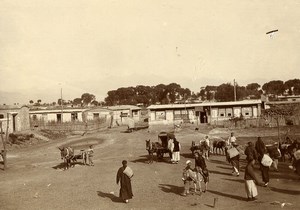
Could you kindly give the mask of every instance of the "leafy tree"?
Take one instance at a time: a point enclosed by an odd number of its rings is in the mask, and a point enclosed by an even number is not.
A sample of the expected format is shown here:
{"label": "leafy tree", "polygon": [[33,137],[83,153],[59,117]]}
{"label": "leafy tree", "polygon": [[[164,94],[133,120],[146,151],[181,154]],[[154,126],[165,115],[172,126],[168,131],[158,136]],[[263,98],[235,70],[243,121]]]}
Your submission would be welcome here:
{"label": "leafy tree", "polygon": [[60,99],[59,98],[57,104],[60,105],[64,104],[63,105],[65,104],[64,100]]}
{"label": "leafy tree", "polygon": [[80,98],[75,98],[72,103],[74,105],[81,105],[82,103],[82,99]]}
{"label": "leafy tree", "polygon": [[32,104],[35,102],[32,100],[30,100],[29,103]]}
{"label": "leafy tree", "polygon": [[247,85],[246,88],[247,90],[252,91],[258,91],[258,90],[260,87],[261,86],[257,83],[251,83]]}
{"label": "leafy tree", "polygon": [[300,94],[300,79],[291,79],[293,80],[289,80],[284,83],[285,90],[286,89],[288,90],[288,94],[291,95],[295,94],[296,95]]}
{"label": "leafy tree", "polygon": [[93,101],[95,100],[95,96],[93,94],[85,93],[83,94],[82,94],[81,98],[84,105],[88,105],[89,104]]}
{"label": "leafy tree", "polygon": [[91,102],[92,105],[97,106],[100,104],[95,100]]}
{"label": "leafy tree", "polygon": [[225,83],[227,84],[223,84],[217,87],[217,90],[215,96],[216,100],[221,101],[234,101],[234,89],[233,85],[229,84],[231,83]]}
{"label": "leafy tree", "polygon": [[284,82],[280,80],[275,80],[264,84],[262,87],[262,88],[265,92],[265,93],[269,95],[272,94],[276,96],[281,95],[284,93],[285,89]]}

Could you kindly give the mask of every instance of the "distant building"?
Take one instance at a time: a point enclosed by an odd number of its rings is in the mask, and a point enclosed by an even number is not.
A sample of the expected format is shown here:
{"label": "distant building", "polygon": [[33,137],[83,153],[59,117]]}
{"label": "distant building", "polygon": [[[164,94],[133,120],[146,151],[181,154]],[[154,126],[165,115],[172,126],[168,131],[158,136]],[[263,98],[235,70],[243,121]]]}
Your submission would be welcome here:
{"label": "distant building", "polygon": [[28,106],[10,105],[0,105],[0,121],[2,122],[2,126],[3,132],[6,132],[7,124],[8,121],[8,133],[13,133],[13,132],[29,130],[30,129],[29,112],[29,108]]}
{"label": "distant building", "polygon": [[46,108],[42,109],[31,109],[29,112],[30,119],[32,123],[37,122],[42,122],[46,123],[53,122],[69,122],[78,121],[82,122],[83,121],[83,117],[82,113],[87,109],[73,108],[64,108],[62,109],[58,107],[50,107]]}
{"label": "distant building", "polygon": [[278,100],[281,101],[296,101],[300,102],[300,95],[288,95],[286,96],[278,96]]}
{"label": "distant building", "polygon": [[258,118],[261,114],[261,100],[247,100],[243,101],[223,102],[209,102],[194,104],[176,104],[156,105],[152,105],[148,107],[149,113],[150,111],[149,125],[162,124],[177,124],[185,122],[192,123],[211,123],[215,121],[224,120],[228,120],[232,118],[237,117],[243,116],[245,118]]}
{"label": "distant building", "polygon": [[113,112],[110,109],[101,107],[97,107],[89,109],[88,109],[83,112],[83,116],[84,120],[97,120],[102,119],[109,120],[111,117]]}
{"label": "distant building", "polygon": [[107,107],[108,109],[112,111],[112,125],[117,124],[117,125],[128,124],[127,120],[130,118],[134,120],[134,122],[139,122],[141,119],[141,108],[133,105],[119,105],[117,106],[111,106]]}

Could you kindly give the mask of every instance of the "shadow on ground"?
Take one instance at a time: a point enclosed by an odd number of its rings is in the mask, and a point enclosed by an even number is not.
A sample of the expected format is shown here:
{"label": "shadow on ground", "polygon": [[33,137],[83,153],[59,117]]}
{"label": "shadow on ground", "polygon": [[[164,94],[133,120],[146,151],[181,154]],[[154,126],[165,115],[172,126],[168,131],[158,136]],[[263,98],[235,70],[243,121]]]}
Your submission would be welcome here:
{"label": "shadow on ground", "polygon": [[184,187],[180,186],[173,185],[167,184],[159,184],[159,187],[163,192],[168,193],[173,193],[179,195],[182,193],[183,193],[184,189]]}
{"label": "shadow on ground", "polygon": [[233,176],[231,173],[227,173],[213,170],[209,170],[209,172],[212,174],[218,174],[222,175]]}
{"label": "shadow on ground", "polygon": [[[57,165],[52,167],[54,169],[64,169],[66,165],[63,161],[62,163],[61,163]],[[72,163],[71,167],[69,168],[72,168],[76,166],[77,165],[84,165],[84,164],[80,162],[75,162],[77,163]]]}
{"label": "shadow on ground", "polygon": [[224,180],[232,181],[242,183],[246,182],[245,181],[241,179],[233,179],[221,178]]}
{"label": "shadow on ground", "polygon": [[113,194],[109,193],[106,193],[101,191],[97,191],[97,195],[100,197],[104,198],[108,198],[111,199],[112,202],[121,203],[123,202],[122,199],[121,199]]}
{"label": "shadow on ground", "polygon": [[242,201],[247,201],[247,198],[245,197],[240,196],[236,195],[228,194],[221,192],[210,190],[207,191],[213,194],[215,194],[221,196],[230,198]]}
{"label": "shadow on ground", "polygon": [[269,187],[270,190],[276,192],[285,194],[296,195],[300,195],[300,191],[294,190],[281,189],[273,187]]}

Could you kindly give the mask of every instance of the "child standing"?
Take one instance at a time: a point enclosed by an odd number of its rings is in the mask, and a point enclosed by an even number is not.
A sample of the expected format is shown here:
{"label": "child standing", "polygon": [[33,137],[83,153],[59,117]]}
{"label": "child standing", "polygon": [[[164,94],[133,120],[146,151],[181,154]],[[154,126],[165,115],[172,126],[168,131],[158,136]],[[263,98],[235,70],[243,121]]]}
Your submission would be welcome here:
{"label": "child standing", "polygon": [[87,151],[87,155],[89,163],[90,166],[94,166],[92,158],[93,158],[93,153],[94,153],[93,149],[93,145],[90,145],[89,149]]}

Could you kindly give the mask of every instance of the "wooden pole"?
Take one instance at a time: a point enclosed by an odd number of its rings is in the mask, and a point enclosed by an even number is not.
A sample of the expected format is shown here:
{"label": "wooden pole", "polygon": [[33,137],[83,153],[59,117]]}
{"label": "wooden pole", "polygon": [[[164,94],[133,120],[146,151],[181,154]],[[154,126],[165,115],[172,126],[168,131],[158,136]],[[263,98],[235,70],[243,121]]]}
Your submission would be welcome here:
{"label": "wooden pole", "polygon": [[0,121],[1,132],[1,136],[3,147],[3,151],[2,153],[4,168],[2,169],[6,170],[7,166],[7,159],[6,157],[7,153],[6,144],[8,137],[8,132],[9,124],[8,113],[7,116],[7,120],[6,135],[5,139],[4,140],[3,134],[2,121]]}

